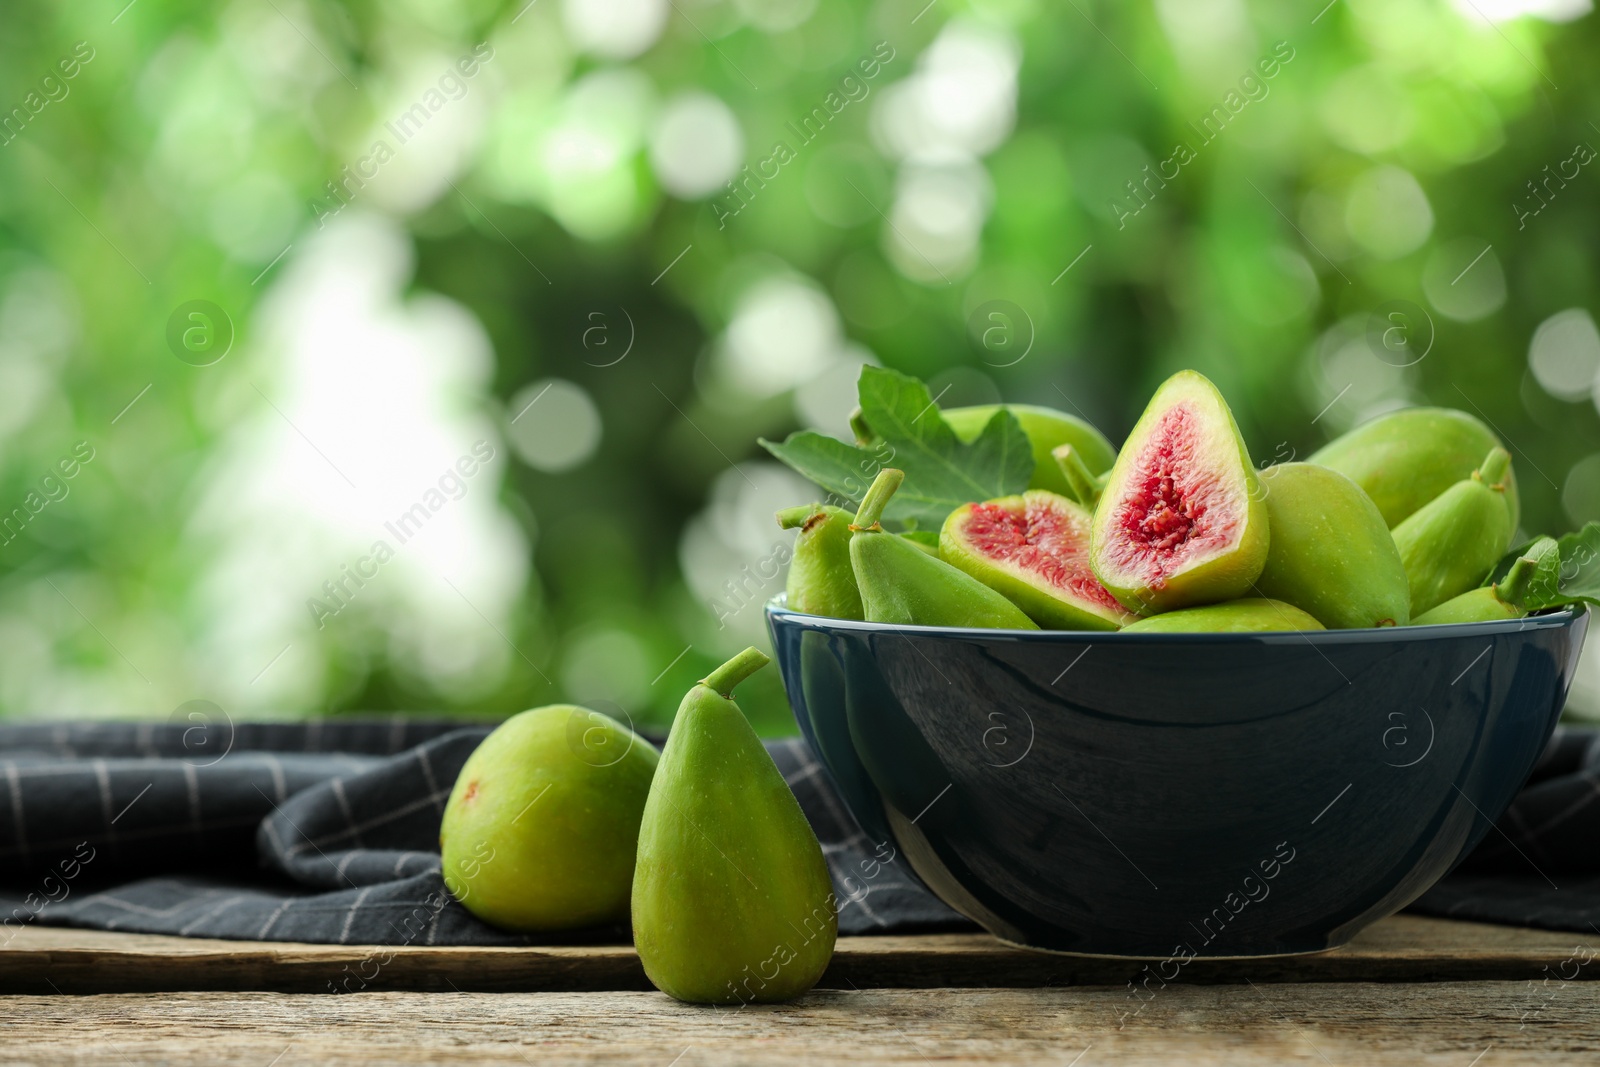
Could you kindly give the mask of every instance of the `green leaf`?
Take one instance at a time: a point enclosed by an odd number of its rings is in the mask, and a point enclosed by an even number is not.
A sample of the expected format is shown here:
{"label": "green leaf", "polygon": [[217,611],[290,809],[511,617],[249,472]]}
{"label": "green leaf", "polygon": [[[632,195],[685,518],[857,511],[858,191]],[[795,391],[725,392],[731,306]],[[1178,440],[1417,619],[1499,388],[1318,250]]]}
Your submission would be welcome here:
{"label": "green leaf", "polygon": [[858,504],[878,471],[888,464],[879,458],[884,449],[870,450],[846,443],[814,431],[806,430],[791,434],[781,443],[759,438],[759,443],[778,459],[840,500],[850,504]]}
{"label": "green leaf", "polygon": [[1577,532],[1564,535],[1557,543],[1559,554],[1559,590],[1563,604],[1578,601],[1600,604],[1600,523],[1590,522]]}
{"label": "green leaf", "polygon": [[1572,603],[1572,598],[1563,594],[1559,587],[1561,568],[1561,559],[1558,543],[1550,537],[1539,537],[1519,557],[1534,561],[1534,572],[1519,605],[1530,612]]}
{"label": "green leaf", "polygon": [[823,488],[850,502],[859,502],[878,470],[893,466],[905,472],[905,481],[886,509],[885,518],[938,529],[950,512],[963,504],[1022,492],[1033,475],[1034,460],[1028,438],[1011,412],[999,409],[972,443],[963,445],[943,417],[924,383],[914,377],[866,365],[858,383],[861,415],[879,439],[871,449],[853,445],[808,430],[791,434],[783,443],[760,442],[771,454]]}
{"label": "green leaf", "polygon": [[1497,564],[1483,584],[1487,586],[1500,583],[1518,558],[1529,558],[1536,562],[1536,570],[1521,604],[1530,612],[1585,603],[1600,604],[1600,523],[1591,522],[1581,530],[1556,540],[1544,535],[1510,550]]}

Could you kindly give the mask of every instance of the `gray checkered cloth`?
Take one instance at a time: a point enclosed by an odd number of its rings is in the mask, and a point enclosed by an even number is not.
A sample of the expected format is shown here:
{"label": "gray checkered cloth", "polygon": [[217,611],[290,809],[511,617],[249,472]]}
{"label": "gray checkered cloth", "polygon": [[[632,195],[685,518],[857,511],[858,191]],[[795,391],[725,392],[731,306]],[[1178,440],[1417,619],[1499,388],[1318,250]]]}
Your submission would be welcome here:
{"label": "gray checkered cloth", "polygon": [[[551,943],[552,935],[513,936],[484,925],[444,893],[436,844],[442,809],[460,768],[490,728],[406,717],[207,727],[145,723],[0,726],[0,924],[39,923],[218,938],[391,945]],[[1434,915],[1582,931],[1600,926],[1600,732],[1558,730],[1523,794],[1465,865],[1411,907]],[[792,738],[767,746],[822,840],[841,902],[841,933],[964,928],[967,923],[924,890],[887,847],[871,842],[853,822],[805,744]],[[627,940],[625,928],[567,934],[570,941]]]}
{"label": "gray checkered cloth", "polygon": [[1558,727],[1527,783],[1510,808],[1472,854],[1452,873],[1407,910],[1445,917],[1600,934],[1600,730]]}
{"label": "gray checkered cloth", "polygon": [[[203,726],[98,723],[0,726],[0,924],[27,922],[216,938],[359,944],[480,945],[628,940],[626,928],[525,936],[503,933],[478,921],[444,892],[437,846],[440,817],[461,766],[489,731],[488,727],[396,716],[388,719]],[[959,927],[968,924],[922,888],[886,846],[874,846],[853,822],[802,741],[769,742],[769,749],[820,836],[833,874],[842,933]]]}

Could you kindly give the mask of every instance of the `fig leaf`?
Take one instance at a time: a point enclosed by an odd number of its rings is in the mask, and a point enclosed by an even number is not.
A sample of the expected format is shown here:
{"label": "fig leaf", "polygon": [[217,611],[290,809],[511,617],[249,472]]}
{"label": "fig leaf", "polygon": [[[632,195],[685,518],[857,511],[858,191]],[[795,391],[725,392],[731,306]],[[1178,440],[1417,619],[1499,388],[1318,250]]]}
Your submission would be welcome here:
{"label": "fig leaf", "polygon": [[1510,550],[1496,566],[1484,582],[1485,586],[1500,583],[1518,558],[1527,558],[1535,562],[1535,572],[1519,605],[1530,612],[1584,603],[1600,604],[1600,523],[1589,523],[1583,530],[1564,536],[1558,541],[1544,535]]}
{"label": "fig leaf", "polygon": [[827,491],[847,501],[858,504],[878,470],[891,465],[905,471],[905,481],[888,505],[885,518],[937,530],[951,511],[963,504],[1022,492],[1033,475],[1034,461],[1030,443],[1018,420],[1008,411],[999,409],[970,444],[962,444],[943,417],[926,385],[917,378],[887,369],[865,365],[857,385],[862,415],[879,439],[870,447],[855,446],[813,431],[798,431],[781,442],[759,441],[772,455]]}
{"label": "fig leaf", "polygon": [[1600,604],[1600,523],[1590,522],[1580,530],[1561,537],[1557,543],[1559,554],[1559,599],[1555,603],[1571,603],[1579,601]]}
{"label": "fig leaf", "polygon": [[1534,560],[1535,568],[1520,606],[1532,610],[1570,602],[1570,598],[1564,597],[1560,589],[1561,567],[1561,555],[1557,542],[1548,537],[1540,537],[1533,542],[1520,558]]}

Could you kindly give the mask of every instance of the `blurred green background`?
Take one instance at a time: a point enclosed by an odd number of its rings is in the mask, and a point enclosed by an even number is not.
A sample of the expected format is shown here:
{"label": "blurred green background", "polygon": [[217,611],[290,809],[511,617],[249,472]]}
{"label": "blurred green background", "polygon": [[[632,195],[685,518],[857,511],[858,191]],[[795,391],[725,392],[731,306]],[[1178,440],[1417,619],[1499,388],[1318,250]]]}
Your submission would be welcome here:
{"label": "blurred green background", "polygon": [[[1120,441],[1157,381],[1181,366],[1202,370],[1228,395],[1258,462],[1301,455],[1374,413],[1417,402],[1462,407],[1493,423],[1514,448],[1528,530],[1558,532],[1600,515],[1599,335],[1595,329],[1600,30],[1587,0],[1317,0],[1310,3],[885,0],[100,1],[6,6],[0,26],[0,520],[0,715],[165,717],[189,700],[211,700],[236,719],[410,708],[481,716],[570,699],[659,726],[708,667],[764,634],[759,603],[782,588],[775,509],[816,495],[754,444],[808,424],[843,435],[858,367],[868,360],[927,377],[945,405],[1011,398],[1080,411]],[[764,731],[793,729],[774,670],[740,692]],[[1600,678],[1585,672],[1574,705],[1600,707]]]}

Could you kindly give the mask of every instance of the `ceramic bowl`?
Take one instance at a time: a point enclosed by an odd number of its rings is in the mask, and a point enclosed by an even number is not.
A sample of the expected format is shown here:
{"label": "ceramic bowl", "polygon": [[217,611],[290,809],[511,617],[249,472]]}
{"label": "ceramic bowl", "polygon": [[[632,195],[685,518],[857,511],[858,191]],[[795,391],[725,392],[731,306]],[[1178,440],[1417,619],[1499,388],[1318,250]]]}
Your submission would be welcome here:
{"label": "ceramic bowl", "polygon": [[1130,957],[1257,956],[1317,951],[1340,945],[1368,924],[1396,912],[1439,880],[1483,838],[1526,780],[1563,707],[1589,619],[1586,611],[1567,611],[1505,622],[1277,634],[1145,634],[899,627],[810,616],[786,610],[780,598],[767,606],[767,618],[787,692],[801,729],[866,834],[885,842],[939,898],[1005,940],[1040,949]]}

